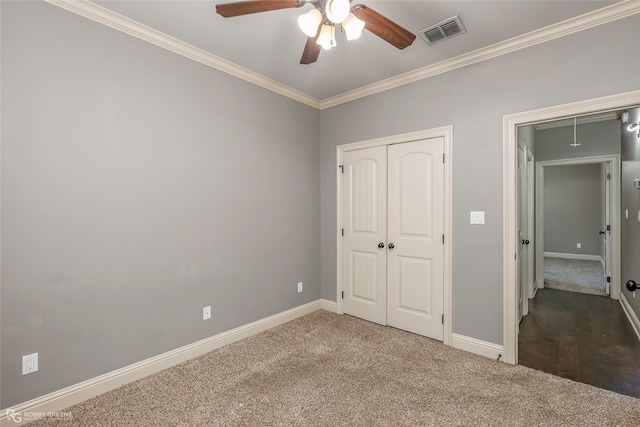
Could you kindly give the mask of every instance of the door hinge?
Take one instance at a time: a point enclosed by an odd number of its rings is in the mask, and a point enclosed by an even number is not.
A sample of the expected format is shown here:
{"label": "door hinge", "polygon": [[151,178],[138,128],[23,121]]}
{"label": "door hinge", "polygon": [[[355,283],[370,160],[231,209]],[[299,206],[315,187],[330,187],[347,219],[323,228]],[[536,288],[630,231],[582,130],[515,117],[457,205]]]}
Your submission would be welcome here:
{"label": "door hinge", "polygon": [[611,281],[611,277],[609,276],[607,276],[606,281],[608,283],[612,282]]}
{"label": "door hinge", "polygon": [[443,159],[443,163],[445,163],[445,153],[444,152],[442,157]]}
{"label": "door hinge", "polygon": [[342,291],[341,294],[341,298],[344,299],[344,291]]}
{"label": "door hinge", "polygon": [[341,231],[341,235],[344,236],[344,230],[342,227]]}
{"label": "door hinge", "polygon": [[444,314],[442,314],[442,323],[444,326]]}
{"label": "door hinge", "polygon": [[606,179],[609,180],[611,179],[611,174],[609,173],[607,173]]}
{"label": "door hinge", "polygon": [[344,172],[344,167],[343,165],[339,165],[339,167],[341,171],[342,175]]}
{"label": "door hinge", "polygon": [[445,236],[443,233],[442,238],[442,244],[446,243],[445,242]]}
{"label": "door hinge", "polygon": [[611,231],[611,227],[612,226],[608,225],[606,226],[606,230],[610,232]]}

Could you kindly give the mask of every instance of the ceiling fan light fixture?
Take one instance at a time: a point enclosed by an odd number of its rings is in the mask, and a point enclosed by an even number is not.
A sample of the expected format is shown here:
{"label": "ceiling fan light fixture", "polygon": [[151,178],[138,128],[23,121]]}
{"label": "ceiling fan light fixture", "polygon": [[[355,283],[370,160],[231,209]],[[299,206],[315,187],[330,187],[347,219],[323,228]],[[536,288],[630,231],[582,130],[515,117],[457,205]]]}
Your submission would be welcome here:
{"label": "ceiling fan light fixture", "polygon": [[349,0],[328,0],[325,10],[327,18],[332,22],[337,24],[341,23],[346,20],[349,15],[351,7]]}
{"label": "ceiling fan light fixture", "polygon": [[347,40],[351,41],[359,38],[365,26],[365,22],[356,17],[353,13],[350,13],[347,19],[342,23],[342,27],[345,32]]}
{"label": "ceiling fan light fixture", "polygon": [[322,19],[322,15],[321,11],[314,7],[313,9],[302,15],[298,19],[298,24],[303,33],[309,37],[315,37]]}
{"label": "ceiling fan light fixture", "polygon": [[320,31],[320,35],[319,35],[316,43],[326,50],[336,46],[335,31],[335,26],[332,24],[323,24]]}

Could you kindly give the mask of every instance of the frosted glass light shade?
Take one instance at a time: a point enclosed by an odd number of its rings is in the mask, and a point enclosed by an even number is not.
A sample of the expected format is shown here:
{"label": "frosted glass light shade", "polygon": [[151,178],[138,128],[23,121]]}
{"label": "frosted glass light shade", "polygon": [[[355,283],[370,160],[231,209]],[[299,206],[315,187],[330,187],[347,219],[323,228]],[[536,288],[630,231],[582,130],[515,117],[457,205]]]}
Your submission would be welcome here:
{"label": "frosted glass light shade", "polygon": [[314,7],[313,9],[298,18],[298,24],[303,33],[309,37],[313,37],[317,34],[318,28],[322,19],[322,14],[318,9]]}
{"label": "frosted glass light shade", "polygon": [[356,17],[352,12],[342,24],[342,27],[345,32],[347,40],[351,41],[357,39],[361,34],[365,26],[365,22]]}
{"label": "frosted glass light shade", "polygon": [[350,11],[350,5],[349,0],[329,0],[326,5],[326,9],[325,10],[327,18],[332,22],[337,24],[342,22],[346,20],[349,15]]}
{"label": "frosted glass light shade", "polygon": [[324,24],[321,28],[319,36],[316,43],[321,46],[325,49],[329,49],[332,47],[336,46],[335,33],[335,26],[331,24]]}

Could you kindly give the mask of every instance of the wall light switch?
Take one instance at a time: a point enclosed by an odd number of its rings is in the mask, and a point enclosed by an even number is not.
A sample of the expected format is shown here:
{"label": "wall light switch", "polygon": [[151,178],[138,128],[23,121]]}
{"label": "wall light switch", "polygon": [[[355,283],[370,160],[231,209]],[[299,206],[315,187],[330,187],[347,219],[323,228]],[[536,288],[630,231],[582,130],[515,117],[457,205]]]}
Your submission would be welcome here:
{"label": "wall light switch", "polygon": [[203,320],[207,320],[211,318],[211,306],[205,306],[207,307],[203,307]]}
{"label": "wall light switch", "polygon": [[485,224],[485,212],[483,211],[471,211],[470,214],[470,224]]}
{"label": "wall light switch", "polygon": [[575,247],[580,248],[582,247],[581,243],[577,243],[577,246]]}
{"label": "wall light switch", "polygon": [[303,291],[303,282],[298,282],[297,285],[297,290],[299,293]]}

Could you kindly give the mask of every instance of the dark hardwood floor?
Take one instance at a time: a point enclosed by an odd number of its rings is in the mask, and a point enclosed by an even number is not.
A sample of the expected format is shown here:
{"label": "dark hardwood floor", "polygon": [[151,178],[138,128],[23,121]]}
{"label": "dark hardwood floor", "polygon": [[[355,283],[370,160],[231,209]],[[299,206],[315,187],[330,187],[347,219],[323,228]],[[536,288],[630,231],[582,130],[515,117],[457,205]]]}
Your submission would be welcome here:
{"label": "dark hardwood floor", "polygon": [[589,384],[616,392],[640,398],[640,343],[619,302],[606,297],[549,289],[539,289],[534,300],[529,300],[529,314],[524,317],[520,325],[518,354],[519,364],[573,380]]}

